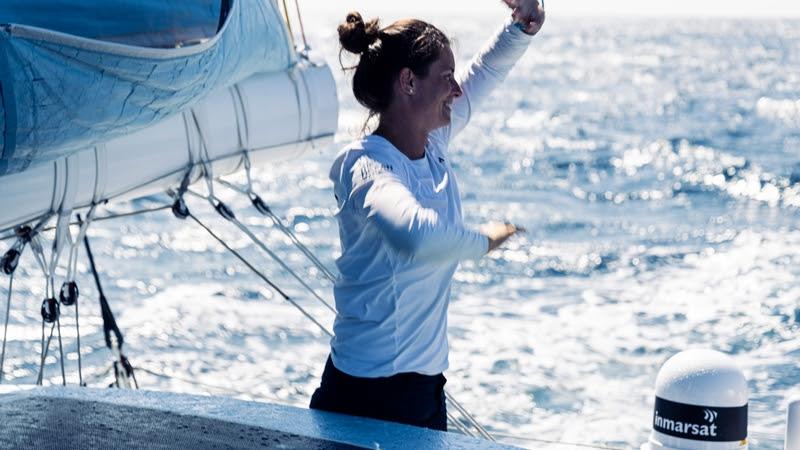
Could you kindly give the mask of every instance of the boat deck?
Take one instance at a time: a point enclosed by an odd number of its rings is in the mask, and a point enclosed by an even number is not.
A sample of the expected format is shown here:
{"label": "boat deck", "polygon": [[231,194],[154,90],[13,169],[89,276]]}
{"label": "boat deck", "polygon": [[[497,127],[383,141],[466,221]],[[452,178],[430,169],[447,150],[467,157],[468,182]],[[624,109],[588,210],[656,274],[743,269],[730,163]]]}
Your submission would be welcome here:
{"label": "boat deck", "polygon": [[66,448],[141,449],[158,449],[169,450],[182,448],[209,449],[281,448],[330,449],[378,448],[383,449],[441,449],[448,448],[471,449],[507,449],[512,447],[460,435],[376,420],[272,404],[237,400],[223,397],[207,397],[163,392],[69,387],[40,387],[0,395],[0,448],[62,449]]}

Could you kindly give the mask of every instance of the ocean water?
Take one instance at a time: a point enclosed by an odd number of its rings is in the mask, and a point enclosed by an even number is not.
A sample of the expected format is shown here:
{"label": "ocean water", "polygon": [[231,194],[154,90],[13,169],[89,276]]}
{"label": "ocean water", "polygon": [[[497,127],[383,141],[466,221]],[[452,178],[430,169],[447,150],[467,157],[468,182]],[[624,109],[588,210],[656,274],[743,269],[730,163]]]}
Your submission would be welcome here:
{"label": "ocean water", "polygon": [[[800,221],[800,20],[668,19],[579,19],[551,17],[523,59],[450,147],[459,179],[467,222],[476,225],[492,220],[510,220],[529,230],[479,262],[463,264],[455,279],[449,319],[451,352],[447,388],[490,432],[556,441],[636,448],[648,438],[657,369],[672,355],[687,348],[711,348],[731,354],[749,379],[751,448],[782,449],[786,400],[800,396]],[[94,224],[89,233],[108,299],[125,336],[125,348],[143,388],[219,395],[305,406],[317,384],[328,350],[327,337],[196,226],[162,212]],[[332,192],[326,173],[338,147],[357,136],[366,115],[352,98],[347,75],[335,70],[342,105],[337,145],[301,159],[255,170],[257,191],[330,268],[339,250]],[[27,254],[15,280],[6,364],[9,383],[35,382],[41,335],[39,308],[44,284],[32,258]],[[93,386],[108,385],[111,357],[104,346],[95,289],[83,257],[79,265],[83,377]],[[189,207],[327,326],[333,316],[203,202],[189,198]],[[221,190],[220,194],[272,249],[298,270],[323,297],[331,298],[331,289],[287,239],[239,195]],[[499,26],[502,18],[425,17],[455,37],[457,59],[462,65]],[[306,26],[311,42],[334,68],[339,64],[334,30],[339,18],[310,14]],[[68,382],[77,383],[74,317],[70,308],[62,320]],[[113,213],[161,205],[166,197],[157,196],[108,207]],[[61,383],[54,344],[47,362],[44,384]],[[536,441],[505,438],[506,442],[537,447]]]}

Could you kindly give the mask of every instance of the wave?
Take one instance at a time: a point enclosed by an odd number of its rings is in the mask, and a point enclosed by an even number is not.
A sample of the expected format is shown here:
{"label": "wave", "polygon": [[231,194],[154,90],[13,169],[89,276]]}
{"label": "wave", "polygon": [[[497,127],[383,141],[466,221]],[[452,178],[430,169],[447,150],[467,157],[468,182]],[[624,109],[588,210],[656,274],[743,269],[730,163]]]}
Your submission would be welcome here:
{"label": "wave", "polygon": [[796,100],[786,99],[776,99],[765,97],[761,97],[756,104],[756,114],[760,117],[767,119],[783,122],[789,125],[800,127],[800,99]]}
{"label": "wave", "polygon": [[[574,197],[592,202],[608,202],[617,204],[629,201],[659,201],[684,195],[690,196],[724,194],[731,197],[761,202],[771,207],[800,208],[800,164],[796,165],[785,174],[773,174],[746,158],[684,139],[658,140],[642,147],[629,148],[619,155],[610,157],[607,163],[600,160],[565,163],[561,161],[551,162],[551,167],[565,171],[583,171],[589,186],[579,180],[571,188]],[[605,171],[608,165],[613,166],[614,176],[605,189],[598,192],[593,185],[600,177],[595,173]]]}

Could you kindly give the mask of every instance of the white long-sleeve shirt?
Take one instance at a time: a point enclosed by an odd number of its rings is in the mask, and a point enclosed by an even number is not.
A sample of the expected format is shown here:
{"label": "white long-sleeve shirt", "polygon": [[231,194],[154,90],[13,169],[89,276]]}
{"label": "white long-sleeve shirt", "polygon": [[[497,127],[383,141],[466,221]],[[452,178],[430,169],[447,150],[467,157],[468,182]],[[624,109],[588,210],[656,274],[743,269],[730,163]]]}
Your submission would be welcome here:
{"label": "white long-sleeve shirt", "polygon": [[443,372],[448,366],[447,319],[451,280],[460,260],[481,258],[489,250],[487,237],[464,226],[459,190],[447,153],[449,142],[468,122],[472,112],[505,77],[528,46],[531,38],[509,21],[457,77],[464,93],[452,103],[451,125],[434,130],[428,137],[423,158],[412,161],[383,137],[370,135],[345,147],[336,158],[330,173],[338,206],[338,219],[342,253],[336,262],[340,273],[334,287],[334,297],[338,313],[335,321],[331,355],[334,365],[341,371],[358,377],[382,377],[404,372],[414,372],[431,375]]}

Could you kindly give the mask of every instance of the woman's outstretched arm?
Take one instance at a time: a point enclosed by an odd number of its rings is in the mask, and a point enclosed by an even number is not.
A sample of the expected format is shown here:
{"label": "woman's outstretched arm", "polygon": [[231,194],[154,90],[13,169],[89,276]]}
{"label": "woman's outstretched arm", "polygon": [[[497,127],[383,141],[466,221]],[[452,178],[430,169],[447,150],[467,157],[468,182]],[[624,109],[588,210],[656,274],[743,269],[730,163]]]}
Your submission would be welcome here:
{"label": "woman's outstretched arm", "polygon": [[502,29],[476,54],[468,65],[460,70],[457,78],[464,94],[454,101],[451,116],[451,125],[433,131],[432,136],[447,142],[465,127],[473,113],[483,100],[489,96],[493,89],[500,85],[519,58],[523,55],[529,44],[532,36],[540,31],[545,19],[545,13],[537,0],[503,0],[512,10],[512,17],[504,24]]}

